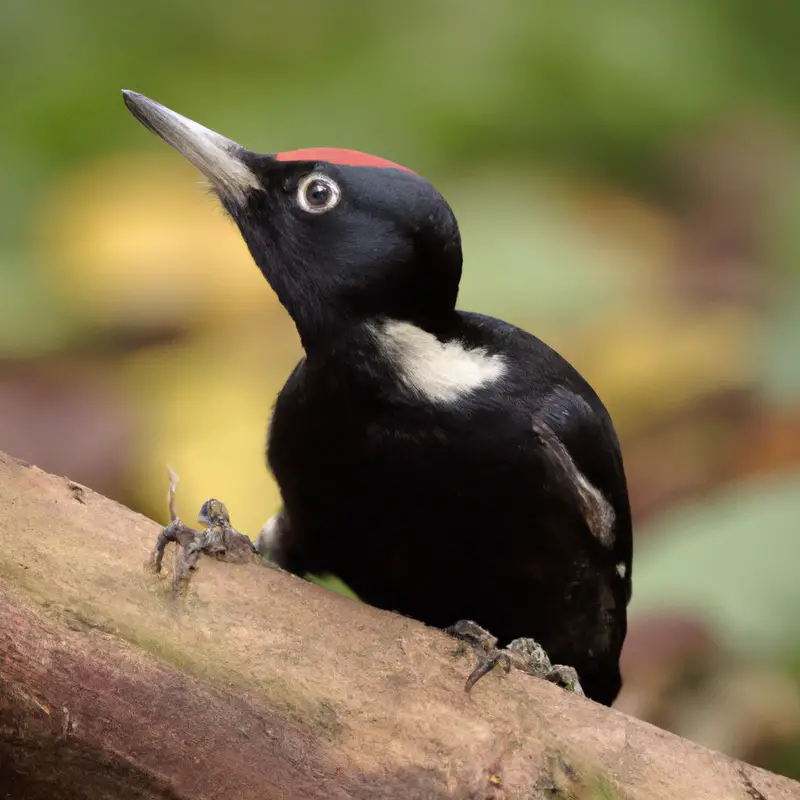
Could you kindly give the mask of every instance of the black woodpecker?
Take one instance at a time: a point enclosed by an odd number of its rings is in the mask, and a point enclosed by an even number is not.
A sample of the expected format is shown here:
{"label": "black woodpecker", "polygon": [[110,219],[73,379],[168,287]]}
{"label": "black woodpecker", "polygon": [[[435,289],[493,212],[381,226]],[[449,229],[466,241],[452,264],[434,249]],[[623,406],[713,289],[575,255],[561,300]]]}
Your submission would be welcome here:
{"label": "black woodpecker", "polygon": [[337,574],[365,602],[450,631],[484,652],[477,674],[496,664],[517,665],[609,706],[621,688],[619,659],[626,633],[632,574],[632,530],[628,493],[619,442],[610,415],[590,385],[566,360],[534,335],[497,318],[455,309],[463,263],[460,233],[454,214],[442,195],[424,178],[391,161],[350,150],[320,148],[259,154],[135,92],[122,92],[132,114],[203,172],[223,207],[237,225],[254,260],[294,321],[305,353],[276,399],[268,434],[267,462],[280,488],[283,506],[267,527],[271,558],[293,574]]}

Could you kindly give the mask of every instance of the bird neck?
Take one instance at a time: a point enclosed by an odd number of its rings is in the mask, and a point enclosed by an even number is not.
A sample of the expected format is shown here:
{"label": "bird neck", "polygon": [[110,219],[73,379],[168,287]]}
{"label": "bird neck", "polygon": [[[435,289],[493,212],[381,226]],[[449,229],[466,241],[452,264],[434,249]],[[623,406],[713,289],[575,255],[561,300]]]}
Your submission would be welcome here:
{"label": "bird neck", "polygon": [[337,342],[349,339],[353,334],[366,328],[379,326],[387,320],[398,323],[407,323],[439,338],[447,338],[457,325],[457,314],[454,308],[435,310],[419,306],[415,308],[387,307],[381,310],[368,313],[335,315],[314,327],[300,326],[295,322],[306,356],[311,357],[318,353],[327,352]]}
{"label": "bird neck", "polygon": [[412,261],[364,264],[353,270],[335,269],[330,265],[281,263],[271,262],[259,249],[254,252],[256,262],[294,322],[307,355],[319,347],[327,348],[328,344],[348,330],[375,319],[388,318],[410,323],[431,332],[446,328],[453,318],[458,295],[461,269],[460,250],[439,248],[433,253],[420,251]]}
{"label": "bird neck", "polygon": [[455,318],[456,289],[409,276],[401,280],[391,277],[382,282],[376,282],[368,291],[361,287],[357,290],[348,291],[348,287],[324,297],[310,295],[301,302],[288,302],[284,304],[294,321],[304,349],[308,355],[318,348],[327,349],[331,342],[347,336],[349,332],[370,322],[387,318],[411,324],[433,334],[443,333],[451,327]]}

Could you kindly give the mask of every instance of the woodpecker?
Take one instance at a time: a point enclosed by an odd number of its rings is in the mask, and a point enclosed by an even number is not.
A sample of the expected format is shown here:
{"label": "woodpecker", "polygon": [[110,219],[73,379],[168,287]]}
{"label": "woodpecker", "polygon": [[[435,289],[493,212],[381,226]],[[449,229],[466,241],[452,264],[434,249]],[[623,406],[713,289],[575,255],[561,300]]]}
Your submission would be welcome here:
{"label": "woodpecker", "polygon": [[626,632],[632,573],[632,527],[627,485],[619,442],[609,413],[591,386],[566,359],[534,335],[502,320],[456,308],[462,269],[461,235],[452,209],[432,184],[405,166],[358,151],[322,147],[264,154],[250,150],[140,94],[125,89],[124,100],[132,114],[199,169],[243,236],[251,255],[296,326],[304,354],[275,400],[267,436],[266,461],[279,486],[283,507],[266,528],[271,558],[292,574],[336,574],[366,603],[411,617],[470,641],[482,655],[471,682],[496,664],[519,667],[610,706],[621,688],[619,659]]}

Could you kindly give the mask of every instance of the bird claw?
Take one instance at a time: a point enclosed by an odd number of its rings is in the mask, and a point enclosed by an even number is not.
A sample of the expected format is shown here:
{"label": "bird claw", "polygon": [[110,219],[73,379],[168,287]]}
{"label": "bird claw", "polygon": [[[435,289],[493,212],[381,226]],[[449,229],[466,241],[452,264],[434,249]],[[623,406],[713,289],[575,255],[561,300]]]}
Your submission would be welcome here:
{"label": "bird claw", "polygon": [[478,656],[478,665],[472,670],[465,683],[465,691],[469,693],[477,681],[499,665],[508,674],[513,667],[525,673],[554,683],[569,691],[581,696],[585,696],[576,670],[572,667],[558,664],[553,665],[543,647],[531,638],[515,638],[506,648],[497,648],[497,638],[476,623],[470,620],[461,620],[445,629],[448,634],[471,646]]}
{"label": "bird claw", "polygon": [[222,502],[212,498],[204,503],[198,518],[207,525],[206,530],[198,531],[184,524],[177,515],[175,504],[175,494],[179,476],[168,466],[170,478],[168,499],[171,522],[161,532],[148,560],[148,568],[154,573],[160,573],[165,547],[171,541],[178,547],[173,566],[172,597],[177,599],[186,587],[192,574],[197,571],[201,555],[234,563],[243,563],[253,559],[258,554],[250,538],[231,527],[227,509]]}
{"label": "bird claw", "polygon": [[475,650],[479,657],[483,656],[496,648],[497,638],[472,620],[461,620],[445,628],[445,632],[462,642],[469,645]]}

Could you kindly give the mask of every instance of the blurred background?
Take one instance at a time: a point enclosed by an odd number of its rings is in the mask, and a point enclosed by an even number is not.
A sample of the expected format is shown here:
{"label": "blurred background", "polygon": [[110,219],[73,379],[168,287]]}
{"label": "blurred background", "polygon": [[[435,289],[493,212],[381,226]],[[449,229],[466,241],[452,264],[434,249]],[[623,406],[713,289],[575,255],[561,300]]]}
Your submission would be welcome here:
{"label": "blurred background", "polygon": [[240,237],[201,185],[199,173],[129,116],[119,89],[134,88],[258,151],[321,145],[360,148],[408,165],[431,180],[448,198],[460,221],[466,258],[460,306],[500,316],[538,334],[580,368],[606,402],[621,434],[635,515],[634,590],[619,709],[730,754],[800,779],[800,187],[800,5],[770,0],[601,0],[593,3],[456,0],[389,2],[137,0],[128,4],[81,0],[0,0],[0,449],[103,492],[162,522],[166,520],[167,462],[179,473],[178,512],[190,519],[209,495],[225,499],[237,527],[253,537],[280,502],[262,454],[272,401],[301,352],[293,326],[251,261]]}

